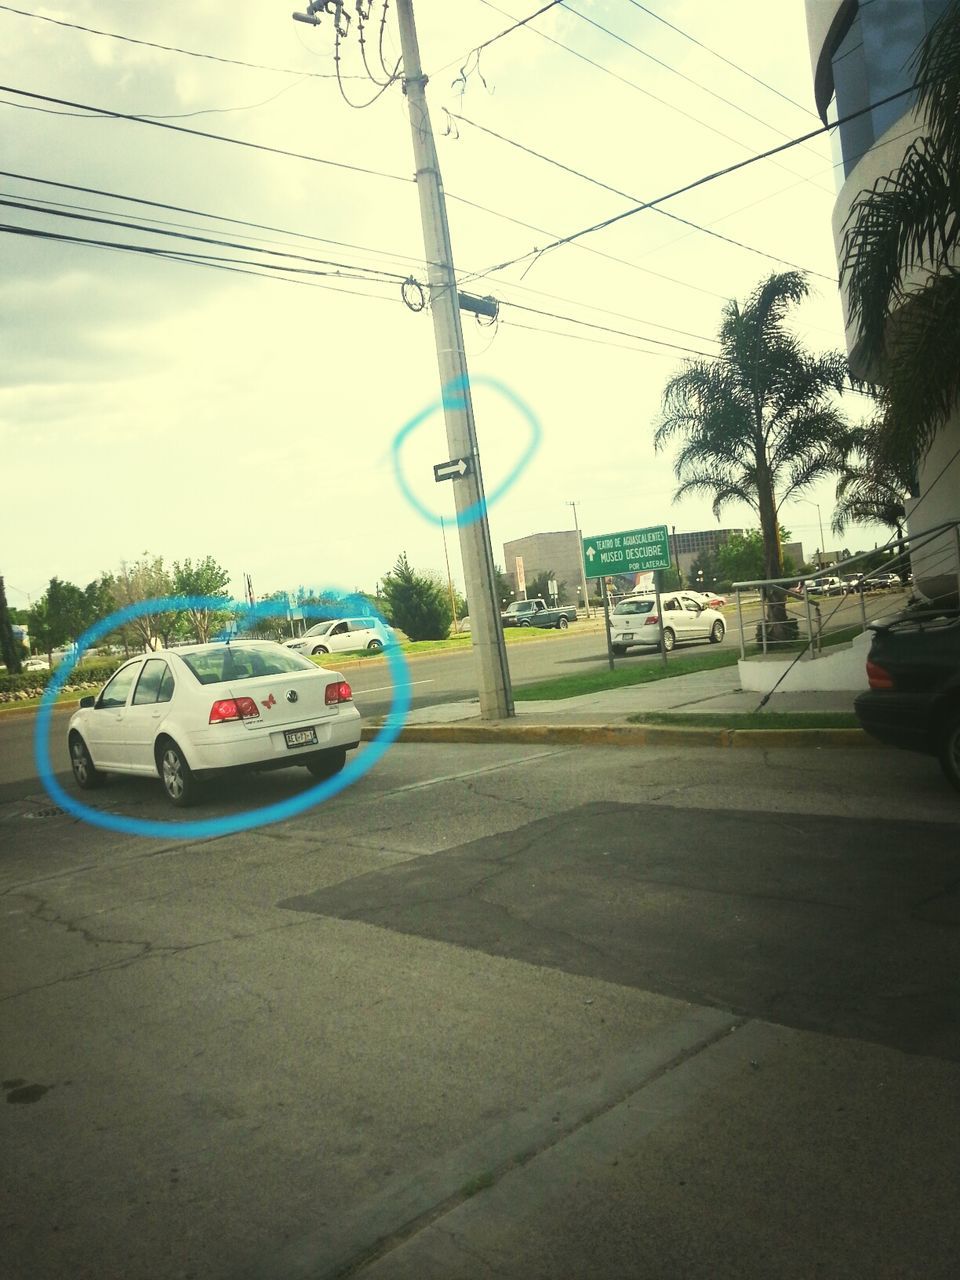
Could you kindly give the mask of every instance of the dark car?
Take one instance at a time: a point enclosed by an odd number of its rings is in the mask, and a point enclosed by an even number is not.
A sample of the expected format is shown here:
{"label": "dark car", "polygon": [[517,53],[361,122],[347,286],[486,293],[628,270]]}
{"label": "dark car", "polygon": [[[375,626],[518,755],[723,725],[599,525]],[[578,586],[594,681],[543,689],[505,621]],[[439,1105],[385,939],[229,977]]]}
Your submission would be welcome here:
{"label": "dark car", "polygon": [[960,791],[960,613],[952,611],[906,614],[886,624],[873,624],[874,636],[866,665],[870,689],[857,697],[853,707],[864,730],[889,745],[937,756],[948,780]]}

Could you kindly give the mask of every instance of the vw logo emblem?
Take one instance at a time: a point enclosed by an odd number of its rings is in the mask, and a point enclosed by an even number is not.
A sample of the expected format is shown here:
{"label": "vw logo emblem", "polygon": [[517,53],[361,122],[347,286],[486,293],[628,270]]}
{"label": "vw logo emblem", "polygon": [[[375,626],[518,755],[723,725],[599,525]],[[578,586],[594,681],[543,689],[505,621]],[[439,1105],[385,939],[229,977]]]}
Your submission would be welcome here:
{"label": "vw logo emblem", "polygon": [[286,692],[286,700],[291,703],[295,703],[298,699],[298,695],[296,690],[291,689]]}

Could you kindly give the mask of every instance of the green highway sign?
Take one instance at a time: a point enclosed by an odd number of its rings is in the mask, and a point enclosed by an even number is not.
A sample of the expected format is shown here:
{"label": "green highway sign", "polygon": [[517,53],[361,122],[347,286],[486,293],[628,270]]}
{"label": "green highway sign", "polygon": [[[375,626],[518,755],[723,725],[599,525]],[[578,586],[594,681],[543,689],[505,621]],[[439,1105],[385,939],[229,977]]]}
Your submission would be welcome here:
{"label": "green highway sign", "polygon": [[583,538],[582,547],[586,578],[595,578],[618,574],[629,574],[668,568],[672,565],[666,524],[642,529]]}

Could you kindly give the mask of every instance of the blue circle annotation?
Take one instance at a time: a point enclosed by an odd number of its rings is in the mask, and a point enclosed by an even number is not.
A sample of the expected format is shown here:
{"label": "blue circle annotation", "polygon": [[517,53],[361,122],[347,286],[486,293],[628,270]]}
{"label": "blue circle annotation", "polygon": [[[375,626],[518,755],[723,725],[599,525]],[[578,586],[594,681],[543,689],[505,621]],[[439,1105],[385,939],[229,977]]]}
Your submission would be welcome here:
{"label": "blue circle annotation", "polygon": [[[456,523],[463,528],[485,517],[486,511],[504,496],[523,472],[538,449],[542,435],[540,423],[531,408],[507,386],[493,378],[481,376],[472,380],[472,385],[484,385],[492,388],[505,398],[518,412],[529,426],[529,436],[525,447],[515,464],[493,491],[458,514]],[[443,518],[424,504],[411,489],[403,470],[401,459],[401,449],[406,440],[437,410],[448,408],[461,409],[466,406],[465,390],[471,384],[463,376],[446,385],[439,397],[409,420],[396,435],[391,447],[392,461],[397,482],[402,492],[413,508],[429,522],[439,527]]]}
{"label": "blue circle annotation", "polygon": [[[250,629],[259,619],[286,615],[287,601],[267,600],[255,605],[208,596],[172,596],[137,602],[122,608],[90,627],[80,636],[73,652],[54,670],[39,705],[34,736],[34,758],[43,787],[59,807],[91,825],[126,834],[167,839],[209,839],[234,834],[296,817],[347,789],[370,771],[398,738],[410,708],[408,665],[397,645],[384,648],[393,681],[393,699],[383,727],[361,755],[353,757],[338,775],[308,788],[297,795],[246,813],[199,820],[177,821],[146,820],[100,811],[82,803],[63,789],[54,774],[50,756],[50,739],[54,703],[84,651],[124,624],[144,617],[186,610],[237,612],[239,628]],[[329,616],[336,607],[386,621],[364,598],[336,591],[317,592],[298,608],[311,615]]]}

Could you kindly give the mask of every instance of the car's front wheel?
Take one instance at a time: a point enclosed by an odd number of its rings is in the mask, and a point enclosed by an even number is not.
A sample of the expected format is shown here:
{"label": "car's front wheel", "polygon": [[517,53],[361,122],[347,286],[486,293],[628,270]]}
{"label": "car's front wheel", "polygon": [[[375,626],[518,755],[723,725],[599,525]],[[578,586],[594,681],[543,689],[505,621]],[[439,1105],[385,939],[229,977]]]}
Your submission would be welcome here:
{"label": "car's front wheel", "polygon": [[312,655],[316,656],[330,653],[329,649],[323,645],[316,645],[311,649]]}
{"label": "car's front wheel", "polygon": [[529,620],[523,619],[525,620],[520,621],[519,626],[522,627],[528,627],[531,625]]}
{"label": "car's front wheel", "polygon": [[69,749],[72,771],[78,787],[83,790],[91,790],[102,786],[105,780],[105,775],[96,768],[84,741],[80,735],[76,732],[71,735],[69,743]]}
{"label": "car's front wheel", "polygon": [[372,639],[367,646],[368,651],[373,652],[380,652],[383,648],[383,643],[378,639]]}
{"label": "car's front wheel", "polygon": [[709,638],[711,643],[718,644],[722,642],[725,634],[725,625],[722,620],[718,619],[713,623]]}
{"label": "car's front wheel", "polygon": [[960,791],[960,708],[954,708],[947,716],[942,728],[940,743],[939,758],[944,775],[954,788]]}
{"label": "car's front wheel", "polygon": [[158,768],[163,786],[167,796],[171,803],[178,807],[187,807],[195,801],[197,790],[197,782],[181,750],[172,739],[161,740],[157,753]]}
{"label": "car's front wheel", "polygon": [[314,779],[322,780],[334,776],[344,768],[346,760],[346,748],[337,748],[315,755],[305,762],[307,768]]}

